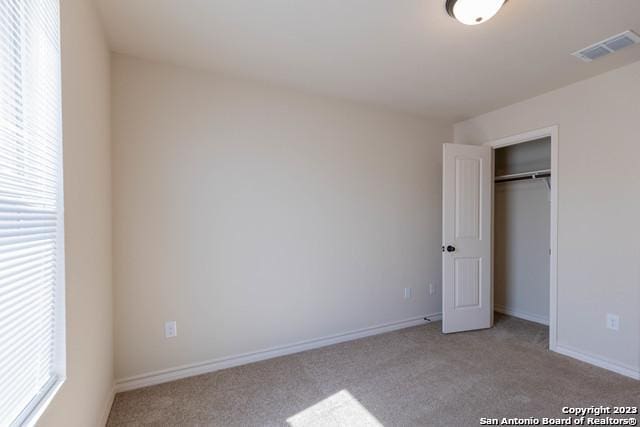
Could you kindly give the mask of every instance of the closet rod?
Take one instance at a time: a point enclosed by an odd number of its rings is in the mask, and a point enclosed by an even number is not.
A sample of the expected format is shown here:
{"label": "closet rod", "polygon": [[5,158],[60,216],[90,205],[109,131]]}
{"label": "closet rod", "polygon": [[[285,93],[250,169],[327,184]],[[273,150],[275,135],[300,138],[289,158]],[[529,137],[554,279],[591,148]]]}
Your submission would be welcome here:
{"label": "closet rod", "polygon": [[540,170],[520,173],[512,174],[497,176],[495,178],[495,183],[532,179],[547,178],[551,176],[551,169],[546,169],[544,170]]}

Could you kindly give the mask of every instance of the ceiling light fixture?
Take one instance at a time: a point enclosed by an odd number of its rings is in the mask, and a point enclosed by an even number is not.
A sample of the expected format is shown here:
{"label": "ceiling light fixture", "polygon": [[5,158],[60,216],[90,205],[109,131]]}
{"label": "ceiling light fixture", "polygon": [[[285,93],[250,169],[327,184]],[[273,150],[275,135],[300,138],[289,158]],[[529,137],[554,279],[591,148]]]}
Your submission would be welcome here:
{"label": "ceiling light fixture", "polygon": [[507,0],[446,0],[446,9],[449,15],[465,25],[475,25],[486,22],[494,16],[500,9]]}

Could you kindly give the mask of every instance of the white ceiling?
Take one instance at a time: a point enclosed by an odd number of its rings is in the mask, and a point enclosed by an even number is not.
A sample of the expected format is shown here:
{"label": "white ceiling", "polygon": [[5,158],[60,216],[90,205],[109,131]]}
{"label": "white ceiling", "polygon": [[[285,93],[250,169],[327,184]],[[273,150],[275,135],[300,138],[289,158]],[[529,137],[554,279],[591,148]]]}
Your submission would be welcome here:
{"label": "white ceiling", "polygon": [[585,63],[570,55],[573,51],[630,28],[640,33],[640,0],[510,0],[492,21],[473,27],[461,25],[446,14],[443,0],[98,0],[112,50],[117,52],[266,81],[316,93],[369,102],[444,120],[459,120],[522,100],[640,59],[640,44],[590,63]]}

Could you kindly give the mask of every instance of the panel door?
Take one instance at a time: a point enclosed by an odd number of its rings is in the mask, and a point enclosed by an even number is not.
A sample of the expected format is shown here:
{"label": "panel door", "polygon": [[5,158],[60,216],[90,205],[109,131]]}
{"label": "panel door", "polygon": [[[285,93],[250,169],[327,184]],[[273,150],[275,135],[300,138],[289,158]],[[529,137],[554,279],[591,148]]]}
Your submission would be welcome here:
{"label": "panel door", "polygon": [[492,260],[491,233],[493,174],[491,148],[456,144],[444,144],[443,155],[443,240],[442,244],[443,290],[443,332],[448,333],[492,327],[493,317],[493,308],[491,278]]}

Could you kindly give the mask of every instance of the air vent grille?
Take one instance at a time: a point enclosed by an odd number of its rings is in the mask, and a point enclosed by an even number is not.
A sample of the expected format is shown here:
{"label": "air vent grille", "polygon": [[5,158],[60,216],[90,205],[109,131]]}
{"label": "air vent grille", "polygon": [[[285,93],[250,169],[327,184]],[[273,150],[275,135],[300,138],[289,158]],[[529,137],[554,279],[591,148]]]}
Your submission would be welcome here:
{"label": "air vent grille", "polygon": [[640,43],[640,36],[631,31],[626,31],[626,32],[616,35],[580,50],[571,54],[586,62],[590,62],[601,57],[620,50],[633,44]]}

